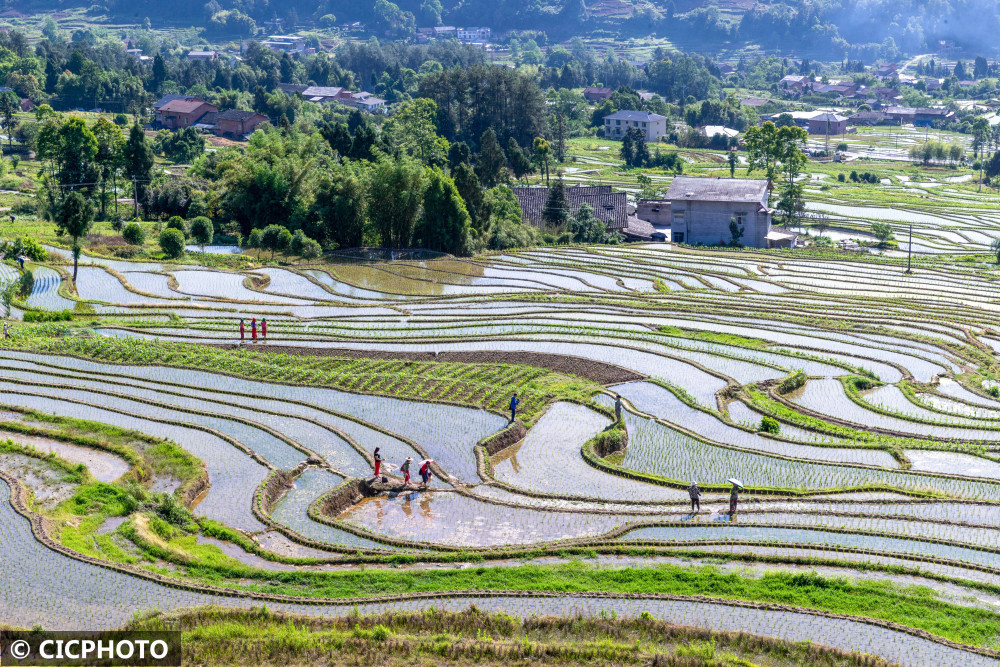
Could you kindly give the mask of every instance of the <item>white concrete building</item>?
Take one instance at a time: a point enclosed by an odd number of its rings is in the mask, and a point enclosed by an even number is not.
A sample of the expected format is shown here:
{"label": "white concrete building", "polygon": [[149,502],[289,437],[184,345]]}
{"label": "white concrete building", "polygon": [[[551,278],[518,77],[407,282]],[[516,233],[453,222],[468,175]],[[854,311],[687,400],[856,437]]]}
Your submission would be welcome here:
{"label": "white concrete building", "polygon": [[491,29],[488,27],[457,27],[457,38],[463,42],[489,42],[491,35]]}
{"label": "white concrete building", "polygon": [[622,140],[629,128],[634,127],[644,132],[647,143],[654,143],[667,134],[666,117],[660,115],[642,111],[623,110],[604,117],[605,138]]}

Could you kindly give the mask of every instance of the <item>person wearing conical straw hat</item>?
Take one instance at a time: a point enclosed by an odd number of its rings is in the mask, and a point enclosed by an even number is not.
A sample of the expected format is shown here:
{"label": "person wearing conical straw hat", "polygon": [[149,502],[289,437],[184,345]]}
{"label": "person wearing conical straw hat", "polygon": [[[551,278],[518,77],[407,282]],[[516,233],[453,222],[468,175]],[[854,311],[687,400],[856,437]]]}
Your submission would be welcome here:
{"label": "person wearing conical straw hat", "polygon": [[738,494],[743,485],[737,480],[731,478],[726,480],[732,484],[730,496],[730,507],[729,514],[731,518],[735,516],[737,509]]}
{"label": "person wearing conical straw hat", "polygon": [[410,481],[410,465],[412,461],[412,457],[407,457],[407,458],[400,468],[400,472],[402,472],[404,476],[404,486],[408,486]]}

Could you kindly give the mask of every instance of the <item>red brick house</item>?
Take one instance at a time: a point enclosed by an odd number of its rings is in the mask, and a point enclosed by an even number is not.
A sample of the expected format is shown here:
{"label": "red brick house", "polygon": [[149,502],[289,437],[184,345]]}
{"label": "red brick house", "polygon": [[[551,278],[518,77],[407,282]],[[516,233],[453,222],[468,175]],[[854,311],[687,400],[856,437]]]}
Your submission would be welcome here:
{"label": "red brick house", "polygon": [[230,109],[218,114],[214,130],[216,135],[235,139],[252,133],[261,122],[269,121],[268,117],[256,112],[234,109]]}
{"label": "red brick house", "polygon": [[184,97],[186,98],[172,100],[163,105],[157,112],[158,119],[166,129],[182,129],[196,124],[201,117],[210,112],[218,112],[218,107],[196,97]]}

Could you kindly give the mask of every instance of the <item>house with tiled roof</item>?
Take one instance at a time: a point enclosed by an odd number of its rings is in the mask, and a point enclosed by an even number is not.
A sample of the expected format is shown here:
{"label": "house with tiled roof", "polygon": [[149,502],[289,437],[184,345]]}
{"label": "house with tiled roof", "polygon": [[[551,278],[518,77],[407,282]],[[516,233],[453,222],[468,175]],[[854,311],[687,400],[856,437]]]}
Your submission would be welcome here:
{"label": "house with tiled roof", "polygon": [[779,88],[790,91],[803,92],[811,83],[807,75],[785,75],[778,83]]}
{"label": "house with tiled roof", "polygon": [[168,94],[163,96],[152,105],[154,110],[158,111],[167,103],[175,100],[188,98],[190,96],[179,94]]}
{"label": "house with tiled roof", "polygon": [[218,114],[213,131],[216,135],[233,139],[238,139],[252,133],[260,123],[269,121],[268,117],[256,112],[234,109],[229,109]]}
{"label": "house with tiled roof", "polygon": [[733,237],[729,224],[734,221],[743,233],[739,241],[745,246],[762,248],[788,244],[794,245],[795,240],[776,236],[772,233],[772,211],[768,206],[769,187],[767,179],[747,179],[692,177],[677,176],[673,179],[665,196],[656,202],[656,207],[664,217],[669,206],[671,241],[679,243],[712,245],[729,243]]}
{"label": "house with tiled roof", "polygon": [[186,97],[170,100],[156,110],[156,119],[165,129],[181,129],[195,125],[206,113],[218,111],[218,107],[197,97]]}
{"label": "house with tiled roof", "polygon": [[599,102],[609,99],[614,92],[612,88],[608,87],[586,87],[583,91],[583,96],[587,101],[594,102]]}
{"label": "house with tiled roof", "polygon": [[[573,186],[565,188],[569,216],[574,216],[582,204],[587,204],[592,207],[594,216],[603,221],[609,231],[623,231],[627,225],[628,211],[627,193],[623,192],[613,192],[611,186]],[[520,204],[523,221],[537,227],[544,227],[546,223],[542,215],[550,191],[549,187],[516,187],[512,189]]]}
{"label": "house with tiled roof", "polygon": [[352,94],[352,105],[359,109],[374,113],[383,110],[386,104],[386,100],[377,97],[365,91]]}

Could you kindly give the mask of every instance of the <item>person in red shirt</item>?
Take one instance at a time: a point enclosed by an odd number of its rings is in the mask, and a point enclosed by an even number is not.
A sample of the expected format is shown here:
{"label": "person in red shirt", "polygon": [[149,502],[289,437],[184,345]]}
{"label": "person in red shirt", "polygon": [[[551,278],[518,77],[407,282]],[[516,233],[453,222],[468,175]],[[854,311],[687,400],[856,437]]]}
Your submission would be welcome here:
{"label": "person in red shirt", "polygon": [[267,333],[267,323],[266,318],[262,318],[261,324],[262,336],[262,337],[266,339]]}
{"label": "person in red shirt", "polygon": [[257,322],[255,316],[251,322],[251,328],[252,339],[255,343],[257,339]]}
{"label": "person in red shirt", "polygon": [[244,320],[241,318],[239,325],[240,337],[242,343],[245,339],[245,327]]}
{"label": "person in red shirt", "polygon": [[408,486],[410,481],[410,465],[412,461],[412,457],[408,457],[402,465],[400,470],[404,475],[404,486]]}

